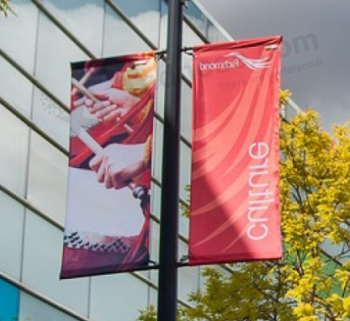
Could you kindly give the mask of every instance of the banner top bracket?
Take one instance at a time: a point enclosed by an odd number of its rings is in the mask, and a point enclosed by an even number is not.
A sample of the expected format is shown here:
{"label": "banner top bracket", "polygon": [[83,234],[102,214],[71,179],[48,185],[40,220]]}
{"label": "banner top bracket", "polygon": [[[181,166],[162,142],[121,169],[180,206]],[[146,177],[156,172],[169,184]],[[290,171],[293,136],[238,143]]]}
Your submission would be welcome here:
{"label": "banner top bracket", "polygon": [[[157,59],[160,59],[164,57],[167,53],[167,50],[157,50],[159,51],[154,51],[154,54],[160,57]],[[193,47],[182,47],[180,50],[180,52],[183,52],[187,54],[192,55]]]}

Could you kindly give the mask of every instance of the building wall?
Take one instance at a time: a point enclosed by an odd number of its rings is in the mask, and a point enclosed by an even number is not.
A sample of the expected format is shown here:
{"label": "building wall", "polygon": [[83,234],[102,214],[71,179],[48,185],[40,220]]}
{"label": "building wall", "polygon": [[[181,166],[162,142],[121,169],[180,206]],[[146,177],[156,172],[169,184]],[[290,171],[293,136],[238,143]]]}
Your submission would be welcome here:
{"label": "building wall", "polygon": [[[157,274],[155,270],[59,281],[65,214],[68,162],[70,63],[89,59],[119,55],[160,48],[164,49],[166,44],[167,4],[159,0],[15,0],[11,5],[16,15],[0,19],[0,177],[0,320],[12,320],[18,312],[19,320],[136,320],[140,310],[157,301]],[[158,261],[161,167],[165,63],[161,59],[159,63],[155,127],[155,145],[153,159],[152,229],[151,260]],[[181,115],[181,166],[180,189],[181,203],[186,204],[187,194],[184,187],[189,184],[190,162],[191,87],[191,57],[183,53],[183,70]],[[183,46],[190,46],[204,42],[226,40],[228,36],[204,13],[200,11],[193,1],[185,11]],[[181,268],[179,272],[179,304],[186,304],[186,293],[197,289],[201,283],[199,268]],[[187,220],[180,217],[179,259],[187,253],[186,237],[188,230]]]}

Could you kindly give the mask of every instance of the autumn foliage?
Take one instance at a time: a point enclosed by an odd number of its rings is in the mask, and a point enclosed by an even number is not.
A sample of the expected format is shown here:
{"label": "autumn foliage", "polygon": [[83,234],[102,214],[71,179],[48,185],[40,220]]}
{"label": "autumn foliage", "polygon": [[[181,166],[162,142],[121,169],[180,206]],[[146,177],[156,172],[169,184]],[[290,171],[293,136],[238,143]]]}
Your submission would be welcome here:
{"label": "autumn foliage", "polygon": [[[319,320],[332,321],[341,321],[350,320],[350,229],[349,225],[350,213],[350,130],[347,125],[334,127],[332,135],[322,130],[316,113],[312,111],[298,114],[294,119],[283,121],[281,126],[280,143],[282,155],[280,168],[282,231],[284,246],[284,260],[234,264],[226,266],[203,268],[202,273],[206,280],[202,289],[189,295],[188,300],[194,308],[179,307],[179,320],[237,321],[247,320],[252,321],[315,321]],[[155,309],[151,307],[142,313],[139,320],[152,321],[156,318]],[[288,93],[280,99],[285,104],[288,99]]]}

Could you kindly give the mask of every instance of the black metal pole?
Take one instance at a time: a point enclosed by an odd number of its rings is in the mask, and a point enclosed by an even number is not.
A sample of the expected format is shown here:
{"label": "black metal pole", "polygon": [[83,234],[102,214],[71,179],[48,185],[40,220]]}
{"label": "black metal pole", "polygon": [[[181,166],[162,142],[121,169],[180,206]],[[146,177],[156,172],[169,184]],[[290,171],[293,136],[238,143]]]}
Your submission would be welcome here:
{"label": "black metal pole", "polygon": [[178,252],[177,239],[178,233],[179,167],[180,125],[181,69],[182,24],[182,0],[168,0],[168,20],[166,70],[165,97],[164,128],[162,182],[161,205],[160,249],[159,258],[158,321],[176,321],[177,295],[177,258]]}

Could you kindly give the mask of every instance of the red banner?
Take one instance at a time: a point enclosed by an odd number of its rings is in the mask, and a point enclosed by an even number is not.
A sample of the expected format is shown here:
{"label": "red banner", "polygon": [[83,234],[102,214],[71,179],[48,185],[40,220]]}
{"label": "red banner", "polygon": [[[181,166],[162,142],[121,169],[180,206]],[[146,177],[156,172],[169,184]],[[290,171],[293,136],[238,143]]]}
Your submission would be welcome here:
{"label": "red banner", "polygon": [[282,253],[279,206],[279,108],[281,37],[264,38],[200,46],[194,49],[193,118],[193,142],[190,223],[189,265],[272,259],[281,259]]}
{"label": "red banner", "polygon": [[71,125],[67,214],[65,228],[61,278],[68,278],[136,270],[149,265],[150,171],[152,143],[154,92],[156,77],[156,61],[153,53],[141,54],[76,63],[72,64],[71,115]]}

